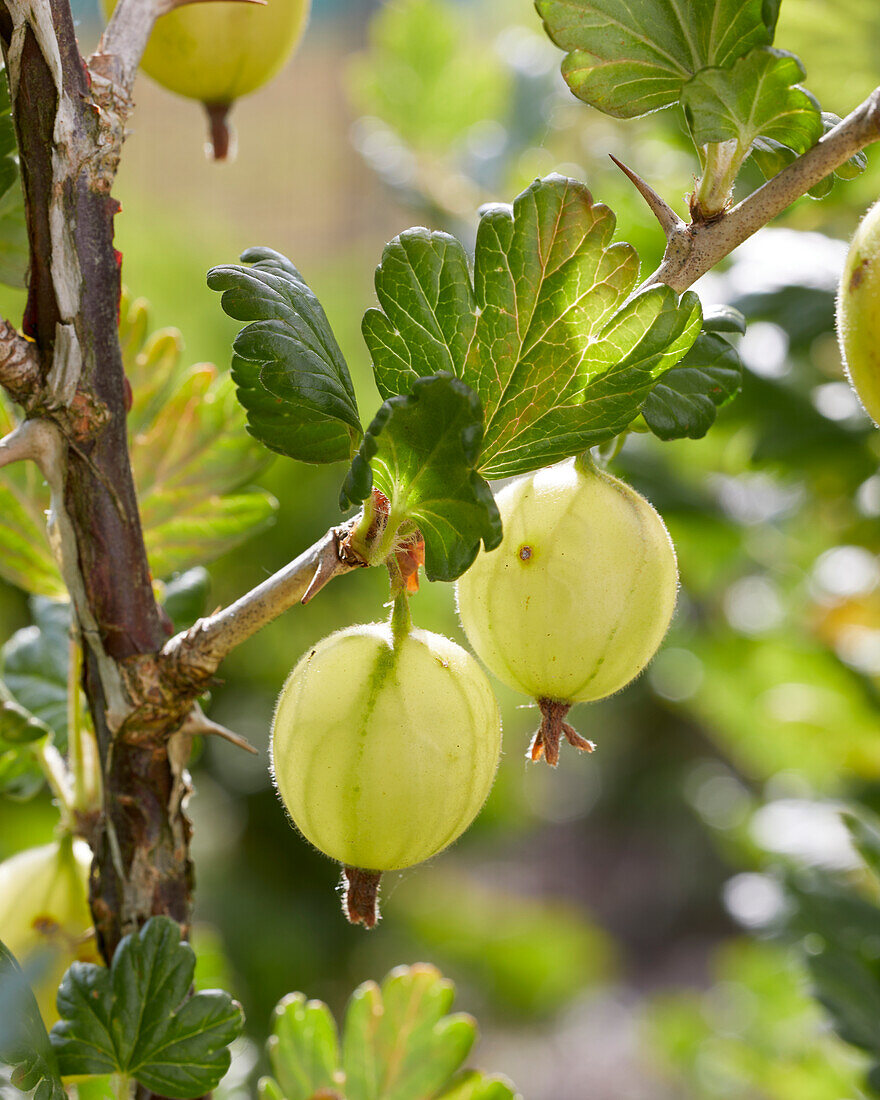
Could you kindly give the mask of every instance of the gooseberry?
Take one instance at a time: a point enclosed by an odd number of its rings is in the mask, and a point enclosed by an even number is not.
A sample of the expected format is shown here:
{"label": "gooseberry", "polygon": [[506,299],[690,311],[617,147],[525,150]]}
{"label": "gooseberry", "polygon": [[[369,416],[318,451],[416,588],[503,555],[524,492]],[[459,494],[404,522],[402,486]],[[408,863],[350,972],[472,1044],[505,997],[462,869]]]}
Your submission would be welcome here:
{"label": "gooseberry", "polygon": [[837,301],[837,321],[841,349],[849,379],[864,408],[876,424],[880,422],[880,202],[876,202],[868,211],[860,223],[849,249],[840,283]]}
{"label": "gooseberry", "polygon": [[69,837],[58,842],[20,852],[0,864],[0,939],[15,956],[29,978],[34,971],[32,987],[40,1012],[48,1029],[57,1020],[56,995],[62,976],[74,961],[100,962],[88,902],[88,880],[91,857],[88,846],[81,840],[72,841]]}
{"label": "gooseberry", "polygon": [[[229,110],[234,101],[257,90],[276,75],[293,53],[303,34],[311,0],[269,0],[264,4],[232,0],[209,0],[209,2],[190,3],[163,14],[156,23],[141,62],[141,69],[167,89],[180,95],[201,101],[207,109],[215,159],[224,159],[228,152],[229,135],[226,121]],[[116,0],[102,0],[105,16],[112,14]]]}
{"label": "gooseberry", "polygon": [[375,892],[381,872],[405,868],[428,859],[456,840],[477,815],[491,788],[500,752],[501,726],[498,705],[485,674],[471,655],[448,638],[419,629],[398,632],[389,624],[374,623],[346,628],[322,640],[301,658],[282,689],[274,717],[270,750],[275,786],[294,823],[309,842],[345,867],[347,917],[370,928],[375,921]]}
{"label": "gooseberry", "polygon": [[557,764],[561,735],[579,749],[592,751],[593,745],[564,721],[573,703],[600,699],[619,690],[641,672],[659,647],[671,620],[677,593],[677,567],[674,549],[664,523],[652,506],[631,487],[597,468],[586,457],[544,469],[509,484],[496,497],[505,530],[501,544],[491,552],[482,552],[457,584],[458,608],[465,632],[476,653],[501,681],[538,701],[543,720],[530,748],[531,759]]}

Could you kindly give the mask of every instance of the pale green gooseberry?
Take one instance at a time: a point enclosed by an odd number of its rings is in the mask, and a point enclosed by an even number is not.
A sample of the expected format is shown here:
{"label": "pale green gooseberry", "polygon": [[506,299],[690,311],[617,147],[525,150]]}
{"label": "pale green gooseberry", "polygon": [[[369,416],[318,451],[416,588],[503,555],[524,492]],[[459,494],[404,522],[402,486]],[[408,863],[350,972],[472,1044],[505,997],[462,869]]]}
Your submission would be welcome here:
{"label": "pale green gooseberry", "polygon": [[396,635],[389,623],[353,626],[325,638],[303,656],[284,685],[275,712],[270,749],[275,786],[295,825],[310,843],[346,868],[349,919],[371,925],[369,899],[361,904],[359,892],[374,895],[379,873],[408,867],[430,858],[457,839],[476,817],[492,786],[500,752],[501,726],[498,705],[485,674],[471,655],[449,639],[417,628]]}
{"label": "pale green gooseberry", "polygon": [[457,584],[458,607],[464,629],[477,655],[503,683],[539,701],[544,719],[531,748],[532,758],[557,763],[560,734],[581,749],[593,748],[564,721],[571,704],[603,698],[620,690],[643,670],[658,648],[670,624],[677,595],[678,578],[675,551],[662,519],[648,501],[626,484],[584,460],[570,460],[522,478],[506,486],[496,497],[505,532],[499,548],[481,553]]}
{"label": "pale green gooseberry", "polygon": [[880,202],[876,202],[868,211],[860,223],[850,246],[840,283],[837,301],[837,322],[841,349],[850,382],[865,410],[876,424],[880,424]]}
{"label": "pale green gooseberry", "polygon": [[0,864],[0,939],[13,954],[30,980],[33,972],[32,988],[46,1027],[50,1028],[59,1018],[56,1006],[57,989],[65,972],[74,961],[100,962],[88,902],[88,880],[91,857],[88,846],[82,841],[66,838],[58,842],[20,852]]}

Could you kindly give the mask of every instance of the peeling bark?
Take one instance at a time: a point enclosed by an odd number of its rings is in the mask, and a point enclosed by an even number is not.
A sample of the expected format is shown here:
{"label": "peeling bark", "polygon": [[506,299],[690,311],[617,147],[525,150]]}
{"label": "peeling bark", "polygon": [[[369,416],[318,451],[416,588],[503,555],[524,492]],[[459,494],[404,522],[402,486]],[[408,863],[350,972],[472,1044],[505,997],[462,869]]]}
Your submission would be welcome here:
{"label": "peeling bark", "polygon": [[113,245],[113,220],[118,207],[109,192],[120,133],[104,87],[97,100],[92,96],[88,72],[78,50],[68,0],[1,0],[0,39],[6,60],[19,147],[31,257],[24,331],[34,342],[36,356],[29,366],[28,384],[40,383],[39,405],[62,425],[73,448],[63,443],[53,501],[54,539],[85,643],[84,685],[97,732],[104,775],[104,815],[98,826],[92,878],[92,903],[102,949],[109,960],[121,936],[154,914],[165,913],[187,924],[190,906],[189,825],[182,810],[188,785],[185,771],[188,737],[174,736],[176,713],[142,729],[121,670],[122,662],[158,651],[166,638],[154,599],[128,454],[123,368],[117,328],[121,260]]}

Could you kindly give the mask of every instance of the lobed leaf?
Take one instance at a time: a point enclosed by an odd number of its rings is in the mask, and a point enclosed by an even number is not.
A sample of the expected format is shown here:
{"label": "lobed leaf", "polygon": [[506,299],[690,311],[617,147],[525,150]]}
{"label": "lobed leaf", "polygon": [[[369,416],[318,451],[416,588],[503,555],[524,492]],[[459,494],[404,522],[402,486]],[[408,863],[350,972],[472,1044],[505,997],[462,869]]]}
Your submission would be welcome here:
{"label": "lobed leaf", "polygon": [[717,409],[739,392],[742,380],[742,366],[736,351],[725,339],[713,333],[702,333],[677,365],[663,375],[648,395],[642,408],[642,414],[652,432],[662,440],[685,438],[697,439],[703,437],[715,421]]}
{"label": "lobed leaf", "polygon": [[0,1062],[12,1067],[12,1083],[23,1092],[34,1090],[33,1100],[66,1100],[67,1095],[62,1084],[54,1052],[52,1048],[35,999],[26,977],[10,951],[0,941]]}
{"label": "lobed leaf", "polygon": [[221,306],[230,317],[249,322],[234,341],[234,370],[241,403],[248,412],[250,432],[273,451],[307,462],[328,462],[351,458],[362,437],[353,387],[346,363],[321,305],[292,263],[280,254],[267,248],[251,248],[240,257],[245,265],[227,265],[212,269],[208,274],[208,287],[222,292]]}
{"label": "lobed leaf", "polygon": [[708,66],[727,68],[754,47],[771,44],[779,4],[752,0],[642,0],[634,4],[620,0],[535,0],[550,38],[567,53],[562,72],[575,96],[610,115],[629,119],[674,104],[680,99],[685,83]]}
{"label": "lobed leaf", "polygon": [[224,991],[207,991],[188,996],[195,968],[195,955],[188,944],[180,942],[180,926],[166,917],[154,917],[138,932],[122,939],[109,969],[89,963],[74,963],[64,976],[57,998],[61,1021],[53,1027],[50,1037],[62,1075],[124,1073],[155,1093],[179,1100],[197,1097],[215,1088],[230,1066],[229,1044],[240,1034],[244,1022],[240,1006]]}
{"label": "lobed leaf", "polygon": [[370,426],[343,485],[342,506],[365,500],[374,485],[389,499],[392,524],[408,517],[418,526],[426,546],[425,570],[430,580],[454,580],[473,562],[481,543],[492,550],[501,540],[501,523],[491,490],[476,468],[482,435],[482,411],[476,394],[450,374],[441,374],[415,381],[411,395],[388,398]]}
{"label": "lobed leaf", "polygon": [[372,355],[377,385],[384,396],[409,392],[419,375],[431,370],[449,371],[478,394],[485,414],[485,429],[477,466],[485,477],[500,477],[527,472],[582,451],[617,434],[633,420],[655,380],[687,351],[699,331],[700,311],[696,295],[687,294],[680,299],[667,287],[654,287],[628,298],[638,275],[638,258],[630,245],[611,243],[616,222],[610,209],[594,201],[585,185],[557,175],[535,182],[509,206],[495,206],[483,213],[477,234],[473,285],[462,246],[448,235],[417,228],[400,235],[386,249],[375,279],[380,308],[367,311],[363,331]]}
{"label": "lobed leaf", "polygon": [[756,47],[729,67],[705,68],[694,76],[683,89],[681,99],[695,143],[699,146],[735,140],[743,156],[759,137],[772,140],[798,153],[803,153],[817,142],[823,131],[821,113],[816,100],[797,83],[806,76],[802,63],[792,54],[767,47]]}
{"label": "lobed leaf", "polygon": [[381,309],[367,309],[363,322],[363,335],[372,357],[375,379],[381,395],[385,398],[409,392],[418,378],[445,372],[461,377],[477,324],[476,305],[465,251],[457,239],[446,233],[414,228],[403,232],[386,246],[375,276],[375,287]]}
{"label": "lobed leaf", "polygon": [[476,1026],[472,1018],[463,1014],[447,1015],[454,997],[453,987],[433,966],[422,964],[393,970],[379,987],[373,982],[364,983],[352,996],[347,1010],[342,1054],[346,1085],[346,1100],[410,1100],[414,1097],[433,1097],[464,1062],[475,1040]]}

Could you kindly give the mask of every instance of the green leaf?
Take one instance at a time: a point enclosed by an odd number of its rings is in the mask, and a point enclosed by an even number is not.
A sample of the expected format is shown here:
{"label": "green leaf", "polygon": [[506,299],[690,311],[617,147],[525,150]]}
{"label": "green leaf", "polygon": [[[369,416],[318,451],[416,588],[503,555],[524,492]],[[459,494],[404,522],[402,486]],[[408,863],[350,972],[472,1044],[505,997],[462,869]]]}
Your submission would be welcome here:
{"label": "green leaf", "polygon": [[646,399],[642,412],[651,431],[662,440],[682,438],[701,439],[714,424],[717,409],[733,397],[741,389],[742,369],[737,351],[722,337],[709,333],[699,336],[689,351],[677,365],[662,376]]}
{"label": "green leaf", "polygon": [[203,364],[185,371],[175,370],[165,387],[150,402],[156,414],[144,417],[143,427],[133,439],[132,458],[148,555],[154,576],[161,577],[202,564],[226,552],[271,523],[278,506],[269,493],[251,489],[241,491],[266,465],[266,453],[246,435],[233,384],[229,377],[219,377],[214,366]]}
{"label": "green leaf", "polygon": [[728,67],[751,49],[772,42],[776,4],[753,0],[644,0],[629,4],[620,0],[536,0],[537,9],[552,40],[568,53],[563,63],[563,75],[576,96],[606,113],[623,118],[635,117],[677,103],[685,83],[701,70],[711,66]]}
{"label": "green leaf", "polygon": [[[132,463],[141,510],[141,519],[153,576],[158,578],[202,564],[229,550],[271,522],[278,505],[268,493],[243,490],[265,467],[269,458],[263,448],[245,433],[245,416],[236,399],[234,382],[207,363],[190,369],[181,363],[183,340],[174,328],[150,333],[147,304],[123,294],[120,306],[120,334],[125,372],[132,388],[132,405],[128,420]],[[0,576],[28,592],[57,599],[67,597],[66,589],[48,545],[45,517],[50,497],[42,476],[31,463],[17,463],[0,470]],[[0,433],[5,434],[16,424],[12,409],[0,393]]]}
{"label": "green leaf", "polygon": [[57,998],[61,1021],[52,1028],[51,1039],[62,1075],[122,1073],[134,1078],[146,1088],[175,1100],[189,1100],[215,1088],[230,1066],[229,1044],[242,1032],[243,1018],[240,1006],[224,991],[207,991],[188,996],[195,968],[195,955],[188,944],[180,942],[180,927],[167,917],[154,917],[138,933],[125,936],[117,949],[110,969],[87,963],[74,963],[63,979]]}
{"label": "green leaf", "polygon": [[172,578],[164,587],[162,603],[165,611],[178,631],[188,627],[205,614],[210,584],[210,577],[206,569],[200,565],[194,567]]}
{"label": "green leaf", "polygon": [[717,306],[704,313],[702,327],[703,333],[736,333],[742,335],[746,332],[746,319],[741,311],[731,306]]}
{"label": "green leaf", "polygon": [[0,748],[4,743],[16,745],[28,743],[53,734],[51,729],[11,698],[4,698],[5,690],[2,681],[0,681]]}
{"label": "green leaf", "polygon": [[477,1071],[466,1071],[456,1076],[447,1088],[437,1095],[436,1100],[518,1100],[515,1088],[510,1082],[499,1076],[487,1076]]}
{"label": "green leaf", "polygon": [[[0,470],[0,578],[30,593],[57,599],[66,596],[66,590],[46,538],[46,511],[49,506],[49,495],[42,476],[32,462],[13,463]],[[12,404],[0,389],[0,436],[8,434],[18,423]]]}
{"label": "green leaf", "polygon": [[728,68],[707,68],[700,72],[682,89],[682,101],[695,143],[699,146],[735,140],[742,156],[746,154],[758,137],[774,140],[798,153],[803,153],[817,142],[823,131],[821,112],[813,97],[796,84],[806,75],[801,62],[792,54],[766,47],[752,49]]}
{"label": "green leaf", "polygon": [[482,435],[482,413],[477,395],[461,382],[446,373],[416,381],[411,395],[392,397],[384,403],[369,428],[342,488],[342,506],[365,500],[374,484],[390,501],[390,525],[408,518],[416,524],[425,542],[427,576],[432,580],[453,580],[473,562],[482,541],[487,551],[497,546],[501,538],[501,523],[491,490],[476,469]]}
{"label": "green leaf", "polygon": [[17,144],[10,102],[8,81],[4,70],[0,77],[0,282],[17,287],[25,287],[29,258],[29,254],[23,195],[17,161]]}
{"label": "green leaf", "polygon": [[354,392],[348,369],[320,303],[289,260],[266,247],[247,250],[240,259],[250,266],[228,265],[213,268],[208,274],[208,286],[222,292],[222,309],[236,320],[251,322],[239,334],[234,343],[234,370],[241,403],[249,413],[249,430],[271,450],[306,462],[329,462],[351,458],[362,437]]}
{"label": "green leaf", "polygon": [[11,952],[0,941],[0,1062],[13,1068],[12,1081],[23,1093],[35,1090],[34,1100],[66,1100],[67,1096],[61,1081],[55,1056],[35,999],[25,976]]}
{"label": "green leaf", "polygon": [[[753,144],[751,155],[755,164],[766,179],[772,178],[796,158],[797,154],[791,148],[771,138],[759,137]],[[867,157],[863,151],[859,151],[840,166],[830,175],[812,188],[808,193],[812,198],[822,198],[830,192],[834,179],[850,180],[862,173],[867,166]],[[827,133],[842,121],[839,115],[823,111],[821,115],[823,133]]]}
{"label": "green leaf", "polygon": [[67,684],[70,640],[69,635],[70,605],[34,596],[29,603],[34,624],[16,632],[0,651],[0,670],[6,687],[16,702],[54,732],[57,746],[63,751],[66,745],[67,731]]}
{"label": "green leaf", "polygon": [[375,278],[381,309],[367,312],[363,331],[372,354],[377,385],[384,395],[408,392],[421,372],[442,368],[455,374],[479,395],[485,415],[485,432],[477,468],[487,477],[502,477],[529,471],[567,457],[619,434],[635,417],[655,379],[685,353],[699,332],[700,306],[692,292],[679,299],[669,287],[657,286],[628,298],[638,275],[638,257],[629,245],[612,243],[615,217],[578,182],[556,175],[535,182],[509,206],[493,206],[482,217],[477,234],[473,287],[462,247],[446,234],[412,229],[389,244]]}
{"label": "green leaf", "polygon": [[272,1032],[267,1048],[275,1078],[264,1078],[260,1083],[260,1094],[268,1100],[283,1097],[287,1100],[308,1100],[321,1090],[332,1090],[338,1085],[339,1043],[335,1021],[326,1005],[319,1001],[307,1001],[302,993],[293,993],[284,998],[275,1008]]}
{"label": "green leaf", "polygon": [[379,988],[374,982],[366,982],[353,994],[347,1010],[343,1048],[346,1100],[411,1100],[415,1097],[433,1097],[464,1062],[475,1040],[476,1026],[472,1018],[463,1014],[447,1015],[454,997],[454,987],[432,966],[423,964],[392,971]]}
{"label": "green leaf", "polygon": [[416,228],[403,232],[386,246],[375,276],[376,293],[382,309],[368,309],[363,320],[363,336],[372,356],[376,383],[383,398],[410,392],[416,379],[445,371],[461,378],[477,324],[476,305],[465,252],[458,240],[446,233]]}

